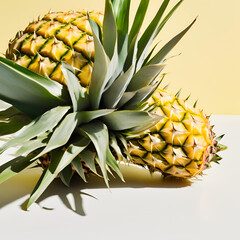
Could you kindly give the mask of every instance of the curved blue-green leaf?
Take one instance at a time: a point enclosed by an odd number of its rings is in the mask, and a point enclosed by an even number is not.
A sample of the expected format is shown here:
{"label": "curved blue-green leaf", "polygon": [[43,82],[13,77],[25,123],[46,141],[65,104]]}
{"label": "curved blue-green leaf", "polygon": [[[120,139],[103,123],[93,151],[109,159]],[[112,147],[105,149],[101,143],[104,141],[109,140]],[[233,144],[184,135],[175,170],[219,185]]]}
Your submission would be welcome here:
{"label": "curved blue-green leaf", "polygon": [[116,44],[114,53],[113,58],[112,58],[108,68],[107,79],[107,83],[105,88],[104,91],[107,91],[112,84],[116,79],[116,78],[120,76],[124,69],[124,65],[127,57],[128,51],[128,38],[126,34],[126,36],[121,34],[122,33],[118,32],[118,38]]}
{"label": "curved blue-green leaf", "polygon": [[105,3],[105,10],[103,26],[103,45],[104,49],[110,60],[106,76],[103,87],[104,88],[103,93],[110,86],[119,74],[118,70],[119,66],[118,44],[117,33],[117,28],[116,23],[113,12],[112,5],[110,0],[106,0]]}
{"label": "curved blue-green leaf", "polygon": [[164,18],[161,23],[158,27],[156,33],[155,31],[155,36],[157,36],[167,22],[171,17],[173,14],[181,4],[183,1],[184,0],[180,0],[169,12]]}
{"label": "curved blue-green leaf", "polygon": [[71,164],[67,165],[59,174],[60,179],[61,179],[64,184],[69,187],[70,186],[70,182],[73,175],[73,172]]}
{"label": "curved blue-green leaf", "polygon": [[106,161],[107,165],[113,169],[118,175],[123,182],[125,182],[125,181],[122,174],[120,169],[115,158],[111,152],[109,148],[107,150],[107,156]]}
{"label": "curved blue-green leaf", "polygon": [[103,47],[99,38],[98,37],[100,29],[98,27],[96,22],[94,21],[88,16],[88,18],[92,31],[94,40],[95,56],[95,60],[93,69],[92,76],[89,88],[89,98],[92,109],[95,110],[99,108],[101,97],[108,80],[107,77],[109,63],[110,61]]}
{"label": "curved blue-green leaf", "polygon": [[78,127],[80,124],[84,124],[89,122],[100,117],[107,115],[115,111],[114,109],[99,109],[101,110],[90,111],[86,111],[78,112],[77,115],[78,123]]}
{"label": "curved blue-green leaf", "polygon": [[11,139],[0,147],[0,153],[4,151],[8,148],[16,145],[21,144],[26,141],[27,141],[32,138],[40,135],[47,131],[51,131],[59,122],[68,111],[69,111],[70,107],[59,106],[59,107],[54,108],[45,113],[40,117],[33,121],[29,124],[21,129],[19,131],[12,135]]}
{"label": "curved blue-green leaf", "polygon": [[147,86],[158,76],[165,66],[166,65],[160,64],[149,65],[145,66],[138,71],[133,77],[129,85],[128,86],[127,91],[136,91],[142,88]]}
{"label": "curved blue-green leaf", "polygon": [[130,82],[135,71],[136,60],[137,54],[137,48],[138,36],[137,34],[133,42],[126,60],[125,67],[127,67],[129,62],[130,65],[127,71],[118,77],[112,84],[104,94],[103,97],[103,101],[106,107],[111,108],[115,108],[123,96]]}
{"label": "curved blue-green leaf", "polygon": [[146,108],[148,105],[147,101],[154,93],[159,87],[163,80],[166,74],[163,74],[163,75],[160,81],[156,81],[154,80],[147,86],[142,88],[135,92],[133,93],[135,93],[134,97],[133,97],[124,105],[124,109],[129,110],[138,110],[151,112],[148,109],[148,107]]}
{"label": "curved blue-green leaf", "polygon": [[94,151],[88,150],[90,149],[86,149],[79,154],[80,159],[82,159],[90,169],[92,171],[97,175],[100,175],[97,173],[95,159],[96,156],[96,152]]}
{"label": "curved blue-green leaf", "polygon": [[161,21],[160,21],[168,5],[170,0],[164,0],[157,13],[154,18],[145,31],[139,41],[138,50],[138,56],[137,71],[141,68],[144,61],[148,53],[148,50],[154,39],[158,30],[159,24],[160,26]]}
{"label": "curved blue-green leaf", "polygon": [[38,149],[46,146],[49,139],[49,133],[44,133],[35,139],[26,141],[17,151],[16,154],[19,156],[26,156],[32,152]]}
{"label": "curved blue-green leaf", "polygon": [[87,90],[83,87],[81,85],[79,82],[79,81],[74,72],[75,72],[74,68],[68,64],[62,62],[61,67],[61,69],[65,78],[68,88],[69,92],[73,105],[73,109],[75,112],[78,111],[82,111],[88,108],[89,106],[89,100]]}
{"label": "curved blue-green leaf", "polygon": [[63,120],[56,128],[53,133],[47,145],[42,151],[36,158],[40,157],[42,155],[51,151],[52,150],[64,145],[68,142],[74,131],[77,127],[78,126],[82,124],[87,123],[95,119],[111,113],[115,110],[113,109],[107,109],[103,110],[89,111],[78,112],[74,112],[67,115]]}
{"label": "curved blue-green leaf", "polygon": [[47,169],[44,171],[35,187],[29,199],[27,207],[28,208],[37,200],[55,178],[66,166],[70,164],[75,157],[88,146],[89,142],[90,142],[89,139],[82,137],[80,140],[72,144],[64,151],[60,149],[56,149],[52,151],[50,163]]}
{"label": "curved blue-green leaf", "polygon": [[136,95],[136,92],[125,92],[122,97],[118,104],[117,103],[117,107],[115,108],[119,109],[121,108],[128,102]]}
{"label": "curved blue-green leaf", "polygon": [[135,70],[136,62],[137,58],[138,44],[139,36],[140,35],[136,34],[132,41],[130,46],[129,49],[128,53],[124,66],[124,71],[126,71],[132,66],[134,66],[134,72]]}
{"label": "curved blue-green leaf", "polygon": [[117,68],[114,75],[116,77],[121,73],[127,56],[128,50],[128,36],[129,18],[130,0],[111,0],[113,6],[114,12],[115,17],[117,25],[118,36],[117,40],[118,44],[118,63]]}
{"label": "curved blue-green leaf", "polygon": [[195,22],[197,20],[195,19],[189,26],[180,33],[177,35],[172,39],[156,54],[148,63],[148,65],[153,64],[158,64],[162,62],[164,58],[172,49],[181,39],[192,26]]}
{"label": "curved blue-green leaf", "polygon": [[[117,131],[123,131],[128,129],[141,127],[147,125],[149,125],[149,123],[155,122],[157,116],[151,114],[147,112],[141,111],[137,111],[124,110],[115,112],[101,118],[102,121],[107,125],[110,130]],[[159,119],[162,117],[158,118]]]}
{"label": "curved blue-green leaf", "polygon": [[112,5],[110,0],[106,0],[105,3],[105,9],[103,25],[103,44],[105,51],[109,58],[110,59],[111,59],[114,53],[115,47],[117,40],[117,28],[114,16],[113,9]]}
{"label": "curved blue-green leaf", "polygon": [[48,110],[52,108],[60,105],[64,105],[69,102],[69,97],[66,88],[62,85],[52,80],[43,77],[7,59],[0,57],[0,82],[1,86],[0,91],[0,99],[12,105],[29,116],[34,118],[42,114]]}
{"label": "curved blue-green leaf", "polygon": [[115,135],[111,133],[110,136],[110,145],[114,150],[117,156],[117,160],[119,161],[123,161],[122,160],[126,162],[127,161],[123,155],[122,151],[119,146]]}
{"label": "curved blue-green leaf", "polygon": [[159,42],[158,43],[154,45],[154,46],[148,54],[144,61],[143,66],[145,66],[147,64],[151,57],[153,53],[157,46],[158,46]]}
{"label": "curved blue-green leaf", "polygon": [[128,147],[128,143],[126,137],[121,134],[117,134],[119,135],[116,135],[117,139],[121,142],[123,148],[122,149],[123,152],[127,155],[128,159],[131,159],[131,155],[130,155]]}
{"label": "curved blue-green leaf", "polygon": [[107,172],[106,167],[106,163],[107,151],[109,144],[109,139],[108,130],[106,126],[106,125],[101,122],[96,120],[92,122],[85,125],[81,126],[80,131],[83,132],[90,138],[94,145],[98,156],[99,165],[103,174],[104,179],[107,186],[109,187]]}
{"label": "curved blue-green leaf", "polygon": [[[119,64],[120,64],[119,60],[118,49],[117,42],[116,42],[114,50],[113,56],[109,64],[108,69],[106,76],[104,91],[102,92],[105,92],[112,84],[115,80],[117,76],[118,76],[120,72],[118,72],[119,70]],[[122,72],[122,69],[121,70]]]}
{"label": "curved blue-green leaf", "polygon": [[153,127],[162,119],[163,119],[163,117],[155,114],[149,113],[151,115],[152,119],[153,120],[146,121],[143,125],[131,128],[124,132],[121,133],[125,135],[129,138],[132,138],[138,136],[142,134],[147,130],[152,128]]}
{"label": "curved blue-green leaf", "polygon": [[136,94],[124,107],[124,109],[131,110],[137,109],[137,106],[141,105],[142,102],[146,100],[147,100],[147,98],[151,96],[156,89],[158,87],[149,85],[150,86],[143,87],[142,89],[138,90]]}
{"label": "curved blue-green leaf", "polygon": [[120,76],[119,78],[115,80],[109,89],[104,93],[103,98],[104,103],[107,108],[115,108],[122,97],[124,93],[128,86],[129,82],[130,82],[134,72],[134,70],[133,66],[131,67],[130,67],[128,71]]}
{"label": "curved blue-green leaf", "polygon": [[72,162],[72,164],[74,168],[81,178],[86,182],[87,182],[86,179],[85,175],[81,161],[80,157],[78,155]]}
{"label": "curved blue-green leaf", "polygon": [[77,117],[79,113],[74,112],[67,115],[63,120],[56,128],[51,136],[49,141],[44,149],[39,154],[36,158],[40,157],[40,156],[64,145],[67,143],[74,131],[77,126],[78,122],[78,117]]}

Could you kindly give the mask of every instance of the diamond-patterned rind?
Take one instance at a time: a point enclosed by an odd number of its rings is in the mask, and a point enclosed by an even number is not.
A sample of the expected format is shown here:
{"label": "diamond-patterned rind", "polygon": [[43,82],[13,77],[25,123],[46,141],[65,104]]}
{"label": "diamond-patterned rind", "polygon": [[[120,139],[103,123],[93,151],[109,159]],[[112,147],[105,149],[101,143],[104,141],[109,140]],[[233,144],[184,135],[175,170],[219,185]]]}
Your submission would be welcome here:
{"label": "diamond-patterned rind", "polygon": [[187,102],[169,94],[165,90],[158,89],[149,101],[149,105],[157,104],[157,106],[154,112],[164,117],[161,121],[143,135],[130,141],[129,148],[133,161],[137,164],[148,166],[152,170],[158,170],[164,173],[179,177],[192,177],[202,172],[203,169],[206,168],[211,157],[211,152],[214,147],[214,135],[208,119],[200,110],[189,106]]}
{"label": "diamond-patterned rind", "polygon": [[[66,13],[58,12],[48,13],[40,20],[30,23],[24,31],[17,34],[14,40],[10,41],[6,56],[8,58],[37,73],[50,78],[59,82],[65,84],[65,80],[61,70],[61,60],[73,66],[76,70],[76,75],[84,87],[88,86],[91,79],[91,74],[93,66],[94,56],[94,44],[90,25],[85,11],[72,11]],[[94,11],[89,13],[90,18],[96,21],[101,27],[103,20],[103,13]]]}

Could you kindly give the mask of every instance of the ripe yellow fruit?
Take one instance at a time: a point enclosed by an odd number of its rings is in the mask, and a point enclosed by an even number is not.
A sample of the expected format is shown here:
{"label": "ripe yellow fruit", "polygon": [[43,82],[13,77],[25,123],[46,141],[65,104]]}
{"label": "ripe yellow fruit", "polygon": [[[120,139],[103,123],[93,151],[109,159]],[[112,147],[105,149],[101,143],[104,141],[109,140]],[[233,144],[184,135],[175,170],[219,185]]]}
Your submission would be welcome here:
{"label": "ripe yellow fruit", "polygon": [[189,106],[188,101],[180,99],[178,97],[171,95],[164,90],[158,89],[149,100],[148,103],[149,107],[155,107],[153,112],[164,117],[160,122],[144,134],[129,141],[129,146],[130,154],[134,163],[148,167],[151,171],[159,171],[165,174],[169,174],[178,177],[193,177],[201,173],[208,165],[218,150],[217,143],[208,118],[203,112],[196,108]]}
{"label": "ripe yellow fruit", "polygon": [[[88,19],[86,11],[71,11],[66,13],[60,12],[54,12],[46,14],[42,19],[30,23],[24,31],[18,32],[15,38],[9,42],[9,46],[6,55],[7,58],[14,61],[23,66],[37,73],[50,78],[59,82],[65,84],[65,80],[61,70],[61,60],[73,66],[76,70],[76,75],[79,79],[82,86],[88,86],[91,79],[91,75],[94,57],[94,46],[91,28]],[[97,22],[102,27],[103,15],[101,12],[94,11],[89,13],[90,18]]]}

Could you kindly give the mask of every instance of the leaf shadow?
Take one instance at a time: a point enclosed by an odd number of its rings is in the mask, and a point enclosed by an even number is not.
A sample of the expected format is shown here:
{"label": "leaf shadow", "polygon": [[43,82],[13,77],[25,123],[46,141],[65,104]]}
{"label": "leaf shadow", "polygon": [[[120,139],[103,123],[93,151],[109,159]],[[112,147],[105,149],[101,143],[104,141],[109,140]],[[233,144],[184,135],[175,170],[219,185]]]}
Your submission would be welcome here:
{"label": "leaf shadow", "polygon": [[[87,190],[92,189],[107,189],[107,188],[103,180],[97,176],[90,175],[87,180],[89,182],[85,183],[77,174],[74,174],[70,187],[66,187],[61,181],[62,180],[56,178],[36,202],[42,209],[50,211],[56,210],[46,206],[44,201],[54,196],[57,196],[67,209],[81,216],[86,216],[83,206],[83,196],[97,199],[96,197],[87,193]],[[164,178],[161,174],[155,174],[152,176],[147,172],[139,174],[132,174],[125,171],[124,176],[126,182],[122,182],[118,177],[109,176],[110,184],[110,189],[119,188],[174,188],[172,189],[188,187],[194,182],[186,179],[179,179],[171,177]],[[34,175],[32,174],[27,175],[19,174],[19,175],[0,185],[0,209],[17,200],[29,195],[37,181],[39,174]],[[26,211],[28,199],[23,202],[20,206],[22,210]],[[68,200],[70,195],[73,201]]]}

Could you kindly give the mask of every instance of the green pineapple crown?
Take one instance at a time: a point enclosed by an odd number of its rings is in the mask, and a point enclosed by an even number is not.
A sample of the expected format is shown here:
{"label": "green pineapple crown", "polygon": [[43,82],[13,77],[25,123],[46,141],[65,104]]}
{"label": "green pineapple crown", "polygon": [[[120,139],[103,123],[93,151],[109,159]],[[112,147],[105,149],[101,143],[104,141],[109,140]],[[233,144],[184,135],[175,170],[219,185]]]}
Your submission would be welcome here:
{"label": "green pineapple crown", "polygon": [[[34,203],[58,174],[65,184],[69,184],[73,166],[78,174],[86,181],[81,160],[85,162],[91,170],[97,174],[95,164],[99,164],[103,177],[108,187],[108,172],[115,171],[123,181],[123,177],[116,161],[125,158],[119,146],[119,141],[127,150],[126,141],[123,136],[136,136],[157,123],[162,117],[144,110],[145,102],[155,91],[159,86],[160,82],[156,78],[164,68],[165,58],[169,52],[192,26],[195,20],[185,29],[166,44],[153,56],[154,47],[149,51],[150,45],[182,2],[180,1],[163,17],[170,0],[164,0],[156,15],[140,37],[139,33],[149,4],[149,0],[141,0],[132,26],[129,30],[129,18],[130,0],[106,0],[104,19],[102,28],[88,16],[94,38],[95,58],[91,81],[88,89],[82,87],[74,73],[75,69],[66,63],[62,63],[62,71],[66,80],[67,87],[32,72],[5,58],[0,58],[0,80],[1,84],[0,99],[12,105],[9,109],[2,111],[0,115],[2,123],[1,136],[11,134],[10,139],[0,147],[1,153],[13,146],[22,145],[17,151],[14,159],[0,166],[0,184],[29,166],[45,154],[50,153],[50,164],[43,172],[29,199],[28,207]],[[90,146],[95,148],[96,154],[88,150]]]}

